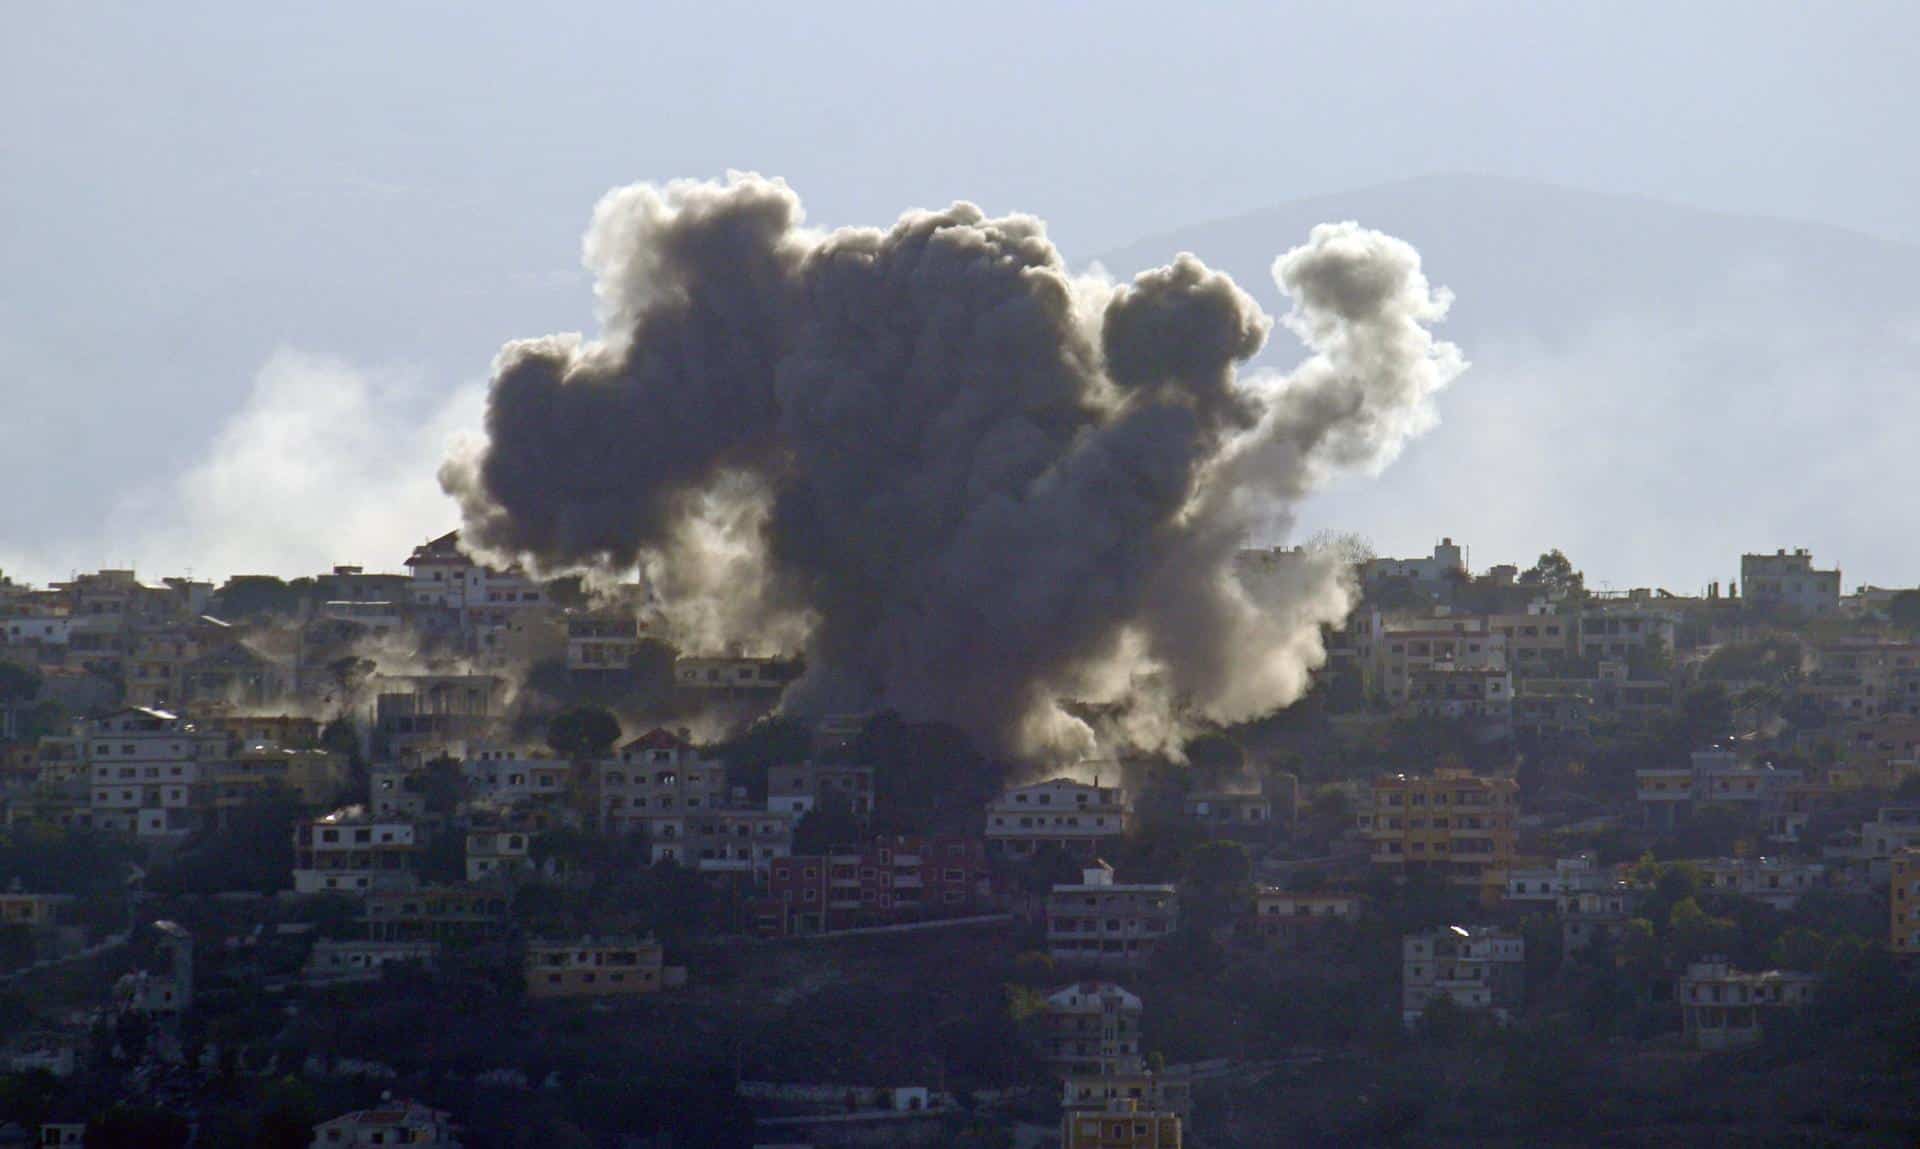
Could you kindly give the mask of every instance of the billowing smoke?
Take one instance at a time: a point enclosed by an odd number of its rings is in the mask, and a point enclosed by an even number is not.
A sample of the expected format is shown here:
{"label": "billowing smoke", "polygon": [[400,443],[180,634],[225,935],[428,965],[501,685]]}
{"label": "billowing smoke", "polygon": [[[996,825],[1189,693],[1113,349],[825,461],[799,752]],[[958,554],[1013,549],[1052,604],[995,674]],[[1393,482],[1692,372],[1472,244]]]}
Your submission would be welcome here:
{"label": "billowing smoke", "polygon": [[1100,737],[1139,746],[1173,747],[1190,721],[1233,722],[1264,715],[1297,699],[1324,658],[1320,626],[1342,620],[1352,605],[1351,575],[1333,555],[1308,555],[1267,576],[1257,599],[1235,574],[1234,556],[1251,535],[1284,532],[1296,502],[1337,469],[1380,467],[1433,419],[1430,400],[1465,364],[1424,328],[1447,311],[1408,245],[1349,223],[1323,226],[1273,266],[1295,307],[1285,321],[1313,353],[1291,376],[1237,374],[1265,342],[1272,323],[1242,289],[1187,254],[1124,285],[1071,274],[1037,218],[989,218],[971,204],[905,214],[891,229],[805,230],[799,198],[781,181],[736,174],[724,181],[632,186],[602,199],[584,245],[598,281],[603,337],[557,336],[508,345],[495,364],[483,447],[446,463],[441,482],[462,504],[468,545],[548,571],[642,569],[683,645],[806,648],[807,672],[785,701],[800,712],[893,707],[909,717],[954,721],[998,750],[1050,755],[1085,753]]}

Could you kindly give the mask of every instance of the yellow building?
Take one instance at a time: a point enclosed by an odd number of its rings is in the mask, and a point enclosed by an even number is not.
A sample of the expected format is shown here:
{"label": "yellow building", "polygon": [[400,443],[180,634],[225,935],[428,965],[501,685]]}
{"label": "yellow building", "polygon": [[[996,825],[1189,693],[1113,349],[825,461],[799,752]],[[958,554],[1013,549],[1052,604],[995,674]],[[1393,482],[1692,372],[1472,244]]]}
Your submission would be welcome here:
{"label": "yellow building", "polygon": [[1173,1113],[1139,1110],[1131,1100],[1122,1100],[1103,1111],[1071,1111],[1062,1118],[1061,1149],[1178,1149],[1181,1144],[1181,1119]]}
{"label": "yellow building", "polygon": [[577,941],[535,940],[528,942],[524,969],[528,994],[534,998],[628,996],[640,996],[685,983],[685,967],[665,967],[662,946],[651,939],[618,938],[596,939],[591,937]]}
{"label": "yellow building", "polygon": [[73,901],[71,896],[14,892],[0,893],[0,924],[31,927],[42,927],[54,924],[60,907]]}
{"label": "yellow building", "polygon": [[1890,950],[1897,955],[1920,955],[1920,849],[1906,848],[1895,854],[1890,861],[1891,883],[1890,896]]}
{"label": "yellow building", "polygon": [[1401,879],[1409,873],[1423,871],[1443,876],[1450,884],[1475,889],[1489,905],[1501,898],[1517,840],[1516,821],[1518,813],[1517,783],[1510,778],[1480,776],[1463,769],[1441,768],[1428,777],[1384,776],[1373,783],[1371,808],[1359,814],[1359,827],[1370,844],[1370,859],[1375,868]]}

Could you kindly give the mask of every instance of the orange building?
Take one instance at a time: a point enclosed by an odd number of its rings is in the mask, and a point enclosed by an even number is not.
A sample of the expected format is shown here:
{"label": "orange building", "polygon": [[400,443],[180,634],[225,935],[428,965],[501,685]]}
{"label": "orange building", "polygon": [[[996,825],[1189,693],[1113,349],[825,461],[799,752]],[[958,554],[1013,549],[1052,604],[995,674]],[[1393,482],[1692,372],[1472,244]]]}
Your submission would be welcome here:
{"label": "orange building", "polygon": [[1132,1100],[1120,1100],[1101,1111],[1070,1111],[1062,1119],[1061,1149],[1178,1149],[1181,1144],[1181,1121],[1177,1114],[1139,1110]]}
{"label": "orange building", "polygon": [[1890,894],[1890,949],[1895,955],[1910,956],[1920,955],[1920,849],[1907,848],[1899,851],[1890,860],[1891,883]]}
{"label": "orange building", "polygon": [[662,948],[657,941],[628,938],[585,939],[576,941],[530,940],[526,950],[525,973],[528,996],[538,998],[571,997],[639,996],[685,983],[685,967],[665,967]]}
{"label": "orange building", "polygon": [[1480,776],[1463,769],[1443,768],[1426,777],[1381,776],[1373,783],[1371,808],[1359,814],[1359,827],[1370,844],[1370,859],[1375,868],[1402,879],[1407,873],[1424,871],[1442,876],[1453,885],[1475,889],[1487,904],[1500,900],[1517,841],[1518,784],[1510,778]]}

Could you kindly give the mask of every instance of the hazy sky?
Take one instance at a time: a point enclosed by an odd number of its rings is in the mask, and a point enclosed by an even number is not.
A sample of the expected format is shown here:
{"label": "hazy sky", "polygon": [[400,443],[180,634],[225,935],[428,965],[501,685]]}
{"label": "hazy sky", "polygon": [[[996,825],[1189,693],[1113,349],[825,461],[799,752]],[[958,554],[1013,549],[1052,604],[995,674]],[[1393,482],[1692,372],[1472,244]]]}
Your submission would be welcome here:
{"label": "hazy sky", "polygon": [[[440,442],[475,411],[474,389],[502,340],[593,323],[578,239],[594,199],[614,184],[751,168],[788,178],[820,224],[886,223],[903,208],[969,198],[991,210],[1039,213],[1076,260],[1184,225],[1316,193],[1441,171],[1477,170],[1729,210],[1821,221],[1919,243],[1920,153],[1908,142],[1920,96],[1920,8],[1909,4],[1303,5],[579,5],[532,19],[527,5],[13,4],[0,51],[0,428],[0,567],[42,578],[71,568],[135,561],[148,573],[192,555],[206,574],[335,560],[392,568],[403,555],[355,551],[387,544],[396,513],[423,534],[453,525],[430,482]],[[266,486],[233,458],[287,467]],[[322,427],[330,462],[299,457]]]}

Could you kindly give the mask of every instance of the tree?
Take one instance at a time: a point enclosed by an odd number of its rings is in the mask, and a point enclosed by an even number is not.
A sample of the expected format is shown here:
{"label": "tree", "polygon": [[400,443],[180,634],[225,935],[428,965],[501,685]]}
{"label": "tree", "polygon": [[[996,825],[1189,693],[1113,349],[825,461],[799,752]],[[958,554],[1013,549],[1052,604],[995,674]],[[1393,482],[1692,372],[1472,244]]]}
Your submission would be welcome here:
{"label": "tree", "polygon": [[1920,590],[1903,590],[1893,596],[1889,604],[1889,619],[1895,626],[1908,631],[1920,631]]}
{"label": "tree", "polygon": [[300,602],[311,585],[311,580],[296,580],[291,583],[273,576],[259,575],[237,575],[230,578],[217,593],[218,611],[226,618],[241,619],[264,614],[292,615],[298,611]]}
{"label": "tree", "polygon": [[1576,570],[1563,552],[1556,548],[1541,555],[1533,566],[1519,575],[1517,581],[1520,585],[1547,591],[1551,597],[1558,599],[1579,599],[1585,597],[1584,575]]}
{"label": "tree", "polygon": [[313,1139],[313,1127],[320,1119],[319,1105],[313,1088],[299,1077],[288,1076],[269,1084],[263,1089],[257,1104],[259,1114],[252,1144],[269,1149],[304,1149]]}
{"label": "tree", "polygon": [[622,728],[617,718],[603,707],[584,706],[562,712],[549,721],[546,742],[557,753],[573,759],[586,759],[604,757],[622,737]]}
{"label": "tree", "polygon": [[43,684],[42,676],[33,668],[8,661],[0,660],[0,705],[9,705],[29,702],[36,698]]}
{"label": "tree", "polygon": [[427,763],[420,776],[418,783],[427,813],[442,816],[450,816],[456,811],[465,792],[466,784],[460,760],[443,755]]}
{"label": "tree", "polygon": [[810,758],[812,749],[812,731],[806,722],[790,716],[774,715],[757,719],[745,731],[717,748],[717,756],[726,763],[731,782],[746,787],[750,797],[760,800],[765,799],[767,772],[771,766],[797,763]]}
{"label": "tree", "polygon": [[168,1149],[186,1146],[190,1133],[190,1126],[186,1117],[160,1109],[142,1106],[117,1105],[89,1122],[86,1132],[86,1143],[89,1149]]}
{"label": "tree", "polygon": [[158,871],[150,884],[158,890],[208,894],[231,890],[271,893],[288,888],[295,859],[292,841],[295,823],[307,813],[297,794],[283,786],[273,785],[245,805],[231,811],[224,826],[210,830],[171,865]]}
{"label": "tree", "polygon": [[1688,897],[1675,904],[1669,916],[1669,940],[1674,967],[1678,968],[1711,954],[1727,954],[1738,940],[1738,931],[1731,919],[1709,916],[1694,898]]}
{"label": "tree", "polygon": [[853,813],[847,797],[838,791],[828,790],[820,795],[815,805],[803,816],[795,827],[792,848],[792,853],[804,855],[822,854],[832,847],[857,844],[865,835],[865,823]]}

